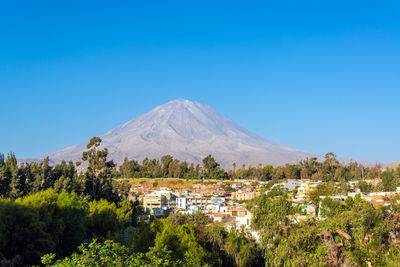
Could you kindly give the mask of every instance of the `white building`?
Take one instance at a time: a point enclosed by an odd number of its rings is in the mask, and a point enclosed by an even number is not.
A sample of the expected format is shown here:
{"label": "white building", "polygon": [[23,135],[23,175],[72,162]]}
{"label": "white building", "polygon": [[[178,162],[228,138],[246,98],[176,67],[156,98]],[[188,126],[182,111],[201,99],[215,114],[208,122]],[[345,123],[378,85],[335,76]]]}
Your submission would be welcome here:
{"label": "white building", "polygon": [[185,197],[179,197],[181,198],[177,198],[176,200],[177,206],[176,204],[177,209],[184,210],[188,209],[187,208],[187,198]]}

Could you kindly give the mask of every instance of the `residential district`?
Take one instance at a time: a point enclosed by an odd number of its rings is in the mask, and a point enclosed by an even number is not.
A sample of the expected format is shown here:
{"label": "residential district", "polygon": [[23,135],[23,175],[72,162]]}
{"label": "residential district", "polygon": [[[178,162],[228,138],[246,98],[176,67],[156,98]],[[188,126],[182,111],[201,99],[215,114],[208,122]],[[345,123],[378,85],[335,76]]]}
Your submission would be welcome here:
{"label": "residential district", "polygon": [[[293,206],[299,206],[301,211],[293,216],[293,220],[297,222],[313,217],[319,220],[324,220],[321,211],[323,201],[318,201],[319,208],[310,200],[310,195],[317,187],[327,183],[323,181],[299,180],[289,180],[275,184],[266,189],[268,186],[268,182],[262,181],[246,180],[234,181],[226,180],[228,181],[210,182],[210,181],[194,183],[188,188],[180,188],[149,186],[145,183],[138,184],[131,187],[131,193],[133,200],[139,200],[143,205],[144,214],[141,219],[149,222],[157,218],[166,217],[170,214],[182,213],[184,214],[197,212],[201,212],[212,218],[215,223],[223,226],[228,230],[234,226],[238,228],[244,227],[247,231],[251,233],[256,240],[260,240],[257,232],[251,229],[252,213],[247,207],[249,202],[261,194],[267,193],[275,188],[287,191],[290,193]],[[397,187],[396,191],[390,192],[375,192],[363,193],[357,186],[359,181],[351,181],[347,183],[348,192],[346,194],[319,196],[321,200],[328,197],[343,202],[350,197],[354,198],[358,194],[363,200],[371,202],[374,205],[389,205],[394,198],[400,194],[400,187]],[[362,181],[374,187],[381,182],[380,178]]]}

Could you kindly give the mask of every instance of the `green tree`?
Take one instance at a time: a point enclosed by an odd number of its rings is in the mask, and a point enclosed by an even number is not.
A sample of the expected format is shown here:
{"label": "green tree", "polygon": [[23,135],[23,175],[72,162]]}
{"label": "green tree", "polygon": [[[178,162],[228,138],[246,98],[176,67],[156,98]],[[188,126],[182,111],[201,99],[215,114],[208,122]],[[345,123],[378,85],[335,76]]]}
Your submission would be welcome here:
{"label": "green tree", "polygon": [[399,185],[399,178],[400,178],[393,169],[388,169],[381,173],[382,184],[384,191],[395,191],[397,186]]}
{"label": "green tree", "polygon": [[372,192],[373,188],[374,187],[370,184],[364,181],[359,181],[357,184],[357,188],[359,188],[361,192],[365,193],[369,193]]}
{"label": "green tree", "polygon": [[40,256],[51,251],[55,247],[51,246],[51,235],[45,232],[44,228],[44,224],[40,221],[38,212],[35,209],[18,204],[8,199],[0,199],[0,258],[9,260],[10,264],[21,265],[19,266],[38,264]]}
{"label": "green tree", "polygon": [[86,233],[87,204],[79,199],[76,193],[70,193],[64,192],[57,194],[52,188],[26,197],[17,199],[15,203],[34,209],[39,214],[39,219],[44,225],[43,230],[51,236],[47,241],[47,249],[48,249],[57,253],[57,255],[64,256],[69,255],[84,238]]}
{"label": "green tree", "polygon": [[4,154],[0,154],[0,196],[4,197],[8,197],[11,190],[11,186],[12,174],[10,170],[10,168],[6,163],[4,159]]}
{"label": "green tree", "polygon": [[114,201],[117,199],[117,195],[113,191],[112,179],[116,174],[114,169],[115,165],[112,161],[107,161],[108,151],[106,147],[102,150],[97,150],[101,143],[101,139],[98,137],[93,137],[87,145],[87,151],[83,152],[82,157],[82,161],[88,161],[88,166],[86,171],[85,176],[87,182],[86,193],[96,200],[102,198]]}
{"label": "green tree", "polygon": [[202,159],[202,160],[204,171],[204,176],[209,179],[212,178],[218,178],[216,177],[215,176],[216,172],[218,169],[219,165],[211,155],[209,155]]}
{"label": "green tree", "polygon": [[194,225],[184,224],[176,228],[170,221],[166,220],[163,225],[162,231],[158,233],[155,239],[155,245],[150,251],[158,251],[165,248],[168,250],[172,251],[172,257],[175,260],[183,259],[184,257],[189,266],[199,266],[203,265],[207,262],[207,258],[210,256],[208,251],[204,248],[200,242],[199,238],[196,237],[195,229]]}
{"label": "green tree", "polygon": [[170,165],[173,161],[173,157],[170,155],[165,155],[161,157],[162,171],[164,177],[170,177],[169,174],[169,167]]}
{"label": "green tree", "polygon": [[295,223],[294,222],[292,215],[300,211],[298,207],[294,207],[288,197],[287,193],[281,190],[272,190],[267,194],[263,194],[256,198],[252,210],[253,215],[252,222],[252,227],[260,231],[263,242],[267,248],[276,246],[280,241],[286,237],[288,229]]}
{"label": "green tree", "polygon": [[234,266],[242,267],[247,266],[252,266],[256,265],[258,257],[261,257],[261,251],[255,242],[249,238],[248,234],[243,229],[239,229],[233,228],[227,235],[224,243],[227,251],[228,255],[232,257]]}
{"label": "green tree", "polygon": [[332,196],[336,194],[337,190],[337,189],[334,183],[321,183],[323,184],[318,184],[316,188],[310,193],[310,199],[311,199],[313,203],[317,204],[320,200],[320,196]]}
{"label": "green tree", "polygon": [[273,177],[274,171],[274,167],[272,165],[268,165],[263,167],[262,172],[261,180],[266,181],[268,181],[272,179]]}

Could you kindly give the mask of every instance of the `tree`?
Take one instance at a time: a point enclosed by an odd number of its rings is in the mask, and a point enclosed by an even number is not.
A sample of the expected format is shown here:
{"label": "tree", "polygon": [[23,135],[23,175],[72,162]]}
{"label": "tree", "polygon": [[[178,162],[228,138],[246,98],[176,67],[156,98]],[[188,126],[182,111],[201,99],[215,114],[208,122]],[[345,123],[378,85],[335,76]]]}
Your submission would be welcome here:
{"label": "tree", "polygon": [[274,168],[272,165],[266,165],[268,166],[264,166],[262,170],[262,174],[261,179],[263,181],[267,181],[272,179],[273,178]]}
{"label": "tree", "polygon": [[302,179],[309,179],[314,175],[312,174],[316,173],[319,166],[319,163],[316,157],[311,157],[313,158],[306,158],[305,160],[301,160],[299,164],[301,168],[301,170],[300,175]]}
{"label": "tree", "polygon": [[170,155],[165,155],[161,157],[162,171],[164,177],[169,177],[168,173],[169,167],[169,166],[173,161],[173,157]]}
{"label": "tree", "polygon": [[296,179],[300,178],[300,170],[297,165],[291,164],[286,164],[284,168],[284,174],[286,178],[291,179]]}
{"label": "tree", "polygon": [[249,238],[248,234],[246,233],[244,229],[240,229],[232,228],[230,232],[228,233],[226,238],[225,243],[226,250],[229,256],[231,256],[233,260],[234,266],[242,267],[247,266],[251,266],[255,265],[257,258],[261,256],[261,251],[255,242]]}
{"label": "tree", "polygon": [[320,200],[320,196],[331,196],[335,195],[337,190],[335,184],[333,183],[321,183],[323,184],[318,184],[316,188],[310,193],[310,199],[311,199],[313,203],[317,204]]}
{"label": "tree", "polygon": [[150,251],[158,251],[164,248],[173,252],[172,255],[174,260],[185,258],[185,260],[189,266],[199,266],[204,265],[209,257],[209,253],[202,245],[199,238],[196,235],[196,230],[195,226],[187,224],[183,224],[177,227],[176,227],[167,219],[163,224],[162,231],[157,234],[155,241],[155,246]]}
{"label": "tree", "polygon": [[87,151],[83,152],[82,157],[82,161],[88,161],[88,167],[85,176],[87,183],[86,191],[93,199],[97,200],[101,198],[107,199],[112,201],[116,200],[117,196],[113,193],[112,179],[116,174],[114,169],[115,165],[111,159],[111,161],[107,161],[108,152],[107,148],[100,150],[96,149],[101,145],[101,139],[98,137],[93,137],[87,145]]}
{"label": "tree", "polygon": [[9,167],[4,160],[4,154],[0,154],[0,196],[4,197],[8,197],[11,190],[11,186],[12,174]]}
{"label": "tree", "polygon": [[215,171],[218,169],[219,165],[211,155],[209,155],[202,159],[203,167],[206,172],[205,174],[207,178],[212,178]]}
{"label": "tree", "polygon": [[117,232],[122,229],[122,224],[118,220],[117,211],[117,207],[115,203],[111,203],[103,199],[101,199],[98,201],[95,200],[89,203],[88,225],[88,229],[91,236],[96,238],[103,236],[111,236],[112,233]]}
{"label": "tree", "polygon": [[52,236],[44,231],[44,224],[40,221],[38,212],[34,209],[23,205],[17,204],[9,199],[0,199],[0,259],[6,259],[10,261],[10,267],[12,262],[14,262],[19,266],[38,264],[38,260],[40,256],[51,251],[54,247],[50,245]]}
{"label": "tree", "polygon": [[326,197],[321,202],[321,209],[319,212],[321,213],[322,217],[332,217],[338,214],[339,214],[345,210],[344,205],[342,205],[339,201]]}
{"label": "tree", "polygon": [[267,194],[263,194],[256,198],[252,212],[253,213],[252,226],[256,229],[261,230],[262,238],[266,246],[277,245],[281,239],[285,237],[287,230],[293,222],[289,216],[299,212],[299,207],[294,207],[289,199],[287,193],[279,189],[274,189]]}
{"label": "tree", "polygon": [[[136,252],[131,249],[111,240],[107,240],[103,242],[99,242],[95,239],[89,244],[83,244],[78,248],[79,252],[74,254],[70,257],[56,261],[52,266],[97,266],[115,266],[119,267],[126,266],[142,266],[147,267],[160,266],[175,266],[173,267],[187,266],[183,260],[173,260],[171,256],[171,252],[163,248],[156,251],[151,251],[145,254]],[[51,259],[51,255],[46,255],[42,259],[43,264],[48,263]]]}
{"label": "tree", "polygon": [[123,164],[121,165],[119,169],[120,173],[121,176],[125,178],[130,178],[134,177],[135,173],[140,171],[140,166],[136,160],[128,160],[127,156],[126,158],[125,156]]}
{"label": "tree", "polygon": [[391,169],[387,169],[381,174],[382,184],[384,191],[395,191],[397,186],[398,186],[400,179],[399,179],[400,177],[397,176],[395,171]]}
{"label": "tree", "polygon": [[357,187],[361,190],[360,191],[364,193],[368,193],[372,192],[373,188],[374,187],[370,184],[364,181],[360,181],[357,183]]}
{"label": "tree", "polygon": [[64,192],[57,194],[53,189],[49,189],[16,200],[16,203],[34,209],[38,212],[40,221],[45,224],[43,230],[50,235],[51,238],[47,241],[47,249],[56,252],[58,255],[63,256],[69,255],[84,238],[86,233],[86,223],[87,207],[86,203],[80,200],[76,193],[70,193]]}

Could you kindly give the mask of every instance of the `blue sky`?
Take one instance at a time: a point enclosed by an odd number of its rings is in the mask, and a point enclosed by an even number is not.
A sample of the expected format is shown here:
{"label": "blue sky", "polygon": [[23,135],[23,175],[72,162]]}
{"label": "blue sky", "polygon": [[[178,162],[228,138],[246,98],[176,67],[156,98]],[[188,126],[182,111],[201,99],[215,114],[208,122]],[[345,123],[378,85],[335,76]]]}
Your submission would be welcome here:
{"label": "blue sky", "polygon": [[8,1],[0,4],[0,99],[2,114],[0,124],[0,153],[15,152],[18,157],[35,157],[83,142],[170,100],[183,98],[208,104],[248,129],[267,139],[307,151],[323,154],[332,151],[342,157],[385,162],[400,160],[400,1],[272,1],[153,1]]}

